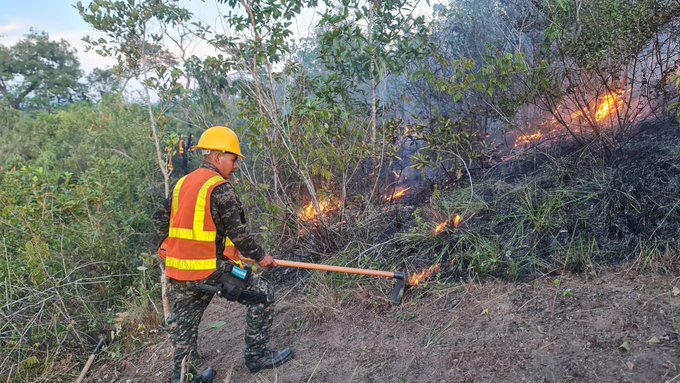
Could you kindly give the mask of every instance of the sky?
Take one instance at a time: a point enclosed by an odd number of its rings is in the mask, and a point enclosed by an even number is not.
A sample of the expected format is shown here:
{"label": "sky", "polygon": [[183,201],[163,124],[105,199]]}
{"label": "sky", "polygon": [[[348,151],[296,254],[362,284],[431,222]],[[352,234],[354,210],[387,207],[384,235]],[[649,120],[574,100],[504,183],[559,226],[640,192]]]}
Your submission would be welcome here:
{"label": "sky", "polygon": [[39,31],[47,32],[51,40],[58,40],[63,39],[67,41],[77,50],[82,70],[87,73],[96,67],[104,68],[112,66],[115,62],[111,59],[102,57],[93,52],[85,52],[85,45],[81,39],[86,35],[92,35],[95,31],[81,19],[77,11],[73,6],[77,0],[0,0],[0,45],[11,46],[28,34],[31,27]]}
{"label": "sky", "polygon": [[[58,40],[63,39],[69,42],[71,46],[77,50],[82,69],[86,74],[96,67],[101,68],[110,67],[116,63],[113,59],[102,57],[93,52],[86,52],[85,44],[81,39],[88,34],[93,37],[98,36],[96,31],[83,21],[74,6],[77,0],[0,0],[0,45],[11,46],[26,36],[31,28],[41,31],[47,32],[51,40]],[[215,0],[195,1],[184,1],[180,3],[190,9],[194,14],[205,22],[212,25],[217,19],[217,6]],[[312,10],[298,21],[296,35],[301,36],[307,35],[310,27],[317,17]],[[201,51],[205,48],[197,47],[197,54],[201,57]],[[83,0],[84,4],[88,4],[88,0]],[[220,7],[224,10],[224,4]]]}
{"label": "sky", "polygon": [[[87,74],[95,68],[105,68],[113,66],[116,62],[110,58],[102,57],[93,52],[86,52],[86,48],[82,38],[87,35],[97,38],[99,33],[84,22],[73,5],[78,0],[0,0],[0,45],[11,46],[28,34],[31,28],[48,33],[51,40],[65,39],[77,51],[82,70]],[[180,5],[184,6],[205,23],[214,26],[218,19],[218,6],[215,0],[181,0]],[[319,17],[314,10],[306,10],[298,19],[293,31],[298,38],[307,36],[318,21]],[[198,46],[193,53],[200,57],[215,53],[204,46]],[[423,5],[423,13],[431,13],[430,5],[425,6],[426,1],[420,1]],[[225,6],[220,4],[220,8],[224,12]],[[82,3],[87,4],[89,0],[82,0]]]}

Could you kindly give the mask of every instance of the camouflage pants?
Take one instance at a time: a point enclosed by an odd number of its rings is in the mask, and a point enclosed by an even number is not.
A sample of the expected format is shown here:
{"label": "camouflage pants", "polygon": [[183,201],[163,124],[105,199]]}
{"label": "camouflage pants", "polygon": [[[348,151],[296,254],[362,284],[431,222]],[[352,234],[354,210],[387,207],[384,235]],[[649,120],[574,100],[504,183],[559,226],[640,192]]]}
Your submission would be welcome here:
{"label": "camouflage pants", "polygon": [[[213,295],[196,289],[196,283],[190,282],[179,282],[170,280],[168,291],[172,311],[168,319],[168,328],[174,349],[172,383],[180,382],[182,360],[187,357],[186,366],[189,366],[190,357],[198,357],[197,349],[198,327],[203,313],[212,299]],[[242,298],[237,302],[247,305],[245,340],[245,361],[254,361],[263,356],[269,339],[273,318],[273,309],[271,305],[274,299],[273,289],[270,283],[257,274],[253,274],[246,290],[266,295],[267,303],[254,303]]]}

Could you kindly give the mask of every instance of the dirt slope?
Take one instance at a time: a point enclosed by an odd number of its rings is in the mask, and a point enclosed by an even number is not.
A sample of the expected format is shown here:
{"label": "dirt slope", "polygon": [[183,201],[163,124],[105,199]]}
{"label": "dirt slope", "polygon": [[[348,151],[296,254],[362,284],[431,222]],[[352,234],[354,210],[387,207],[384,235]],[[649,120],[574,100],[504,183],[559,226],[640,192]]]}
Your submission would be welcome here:
{"label": "dirt slope", "polygon": [[[290,346],[296,351],[296,359],[276,370],[250,375],[242,361],[244,308],[216,298],[211,304],[201,325],[199,344],[203,356],[202,367],[211,366],[218,370],[217,382],[674,382],[680,380],[680,277],[664,274],[614,269],[595,274],[567,275],[538,279],[526,285],[503,282],[470,283],[444,289],[428,285],[408,291],[401,306],[393,307],[376,291],[369,291],[366,299],[329,303],[302,301],[289,291],[281,291],[286,297],[278,302],[272,346]],[[158,343],[143,347],[115,366],[105,366],[97,371],[93,382],[164,382],[168,379],[171,347],[165,336],[158,335]]]}

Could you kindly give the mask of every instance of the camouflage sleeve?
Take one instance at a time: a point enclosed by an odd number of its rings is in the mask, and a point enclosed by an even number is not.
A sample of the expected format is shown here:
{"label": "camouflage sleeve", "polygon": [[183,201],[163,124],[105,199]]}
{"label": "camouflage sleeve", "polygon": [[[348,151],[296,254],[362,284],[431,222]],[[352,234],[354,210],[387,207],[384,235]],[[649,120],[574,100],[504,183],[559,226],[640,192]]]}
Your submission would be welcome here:
{"label": "camouflage sleeve", "polygon": [[154,243],[159,247],[161,243],[168,235],[169,230],[170,208],[170,199],[165,199],[161,205],[153,215],[153,219],[155,228]]}
{"label": "camouflage sleeve", "polygon": [[169,225],[171,212],[172,194],[176,185],[177,181],[176,179],[170,186],[170,195],[166,198],[164,198],[162,202],[152,217],[153,219],[155,231],[153,239],[158,248],[169,233]]}
{"label": "camouflage sleeve", "polygon": [[229,237],[241,254],[242,256],[259,261],[264,257],[264,252],[255,239],[248,231],[242,206],[231,184],[225,183],[215,188],[211,195],[211,213],[217,229],[217,247],[218,254],[222,254],[224,250],[224,243],[225,235]]}

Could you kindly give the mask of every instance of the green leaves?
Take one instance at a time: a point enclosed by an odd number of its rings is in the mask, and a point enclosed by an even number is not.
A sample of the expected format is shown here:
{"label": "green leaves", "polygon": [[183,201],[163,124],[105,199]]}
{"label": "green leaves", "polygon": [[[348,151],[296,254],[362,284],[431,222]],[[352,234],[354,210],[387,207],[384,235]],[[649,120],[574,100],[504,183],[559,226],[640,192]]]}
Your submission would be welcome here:
{"label": "green leaves", "polygon": [[[96,40],[87,35],[83,40],[87,43],[87,49],[95,49],[100,55],[113,57],[117,59],[120,67],[126,71],[130,77],[142,77],[141,74],[154,71],[158,72],[176,66],[178,61],[162,44],[164,30],[169,26],[181,25],[189,21],[192,13],[176,5],[176,1],[150,2],[99,0],[84,6],[80,1],[75,6],[82,18],[95,29],[103,33],[106,37],[101,37]],[[169,77],[145,82],[146,86],[162,91],[176,88],[177,78]],[[161,30],[155,30],[154,25]]]}
{"label": "green leaves", "polygon": [[[145,273],[147,280],[157,279],[157,256],[143,265],[149,269],[140,274],[139,249],[148,246],[151,227],[150,217],[156,206],[154,191],[158,186],[151,177],[154,173],[147,132],[141,128],[146,114],[137,107],[109,96],[95,107],[84,104],[72,105],[52,114],[37,112],[17,114],[6,110],[0,111],[6,117],[0,124],[7,145],[0,154],[0,234],[3,250],[12,257],[0,257],[0,273],[7,312],[11,313],[6,322],[9,330],[3,336],[4,343],[14,338],[26,340],[4,350],[16,362],[10,381],[36,381],[49,364],[41,359],[42,347],[64,346],[70,352],[83,351],[80,344],[74,346],[63,339],[83,337],[86,333],[108,327],[107,309],[118,306],[124,300],[129,303],[128,291],[135,293]],[[47,291],[53,304],[41,305]],[[11,329],[26,329],[25,336]],[[34,343],[40,344],[41,349],[35,349]],[[149,291],[152,298],[157,291]]]}
{"label": "green leaves", "polygon": [[547,30],[546,36],[549,41],[559,42],[560,48],[570,56],[578,60],[586,67],[593,67],[604,60],[627,60],[634,56],[645,42],[680,9],[680,5],[665,2],[641,0],[626,1],[610,0],[596,0],[583,3],[572,0],[549,0],[545,5],[551,24]]}
{"label": "green leaves", "polygon": [[65,40],[51,41],[47,33],[31,29],[24,39],[19,41],[14,46],[7,48],[0,45],[0,92],[5,100],[15,109],[51,109],[57,104],[68,102],[78,98],[79,88],[78,80],[82,74],[75,50]]}
{"label": "green leaves", "polygon": [[[372,5],[359,1],[345,1],[341,7],[330,8],[323,13],[319,25],[323,30],[318,42],[320,57],[325,67],[341,79],[342,92],[352,94],[355,82],[366,83],[372,80],[379,83],[388,76],[403,73],[409,62],[424,57],[432,50],[427,37],[428,33],[424,20],[401,11],[415,5],[413,1],[381,2],[381,9],[374,9]],[[366,23],[370,28],[362,27]]]}
{"label": "green leaves", "polygon": [[25,359],[21,362],[21,368],[27,370],[25,369],[30,369],[34,367],[40,363],[40,361],[36,356],[32,356]]}

